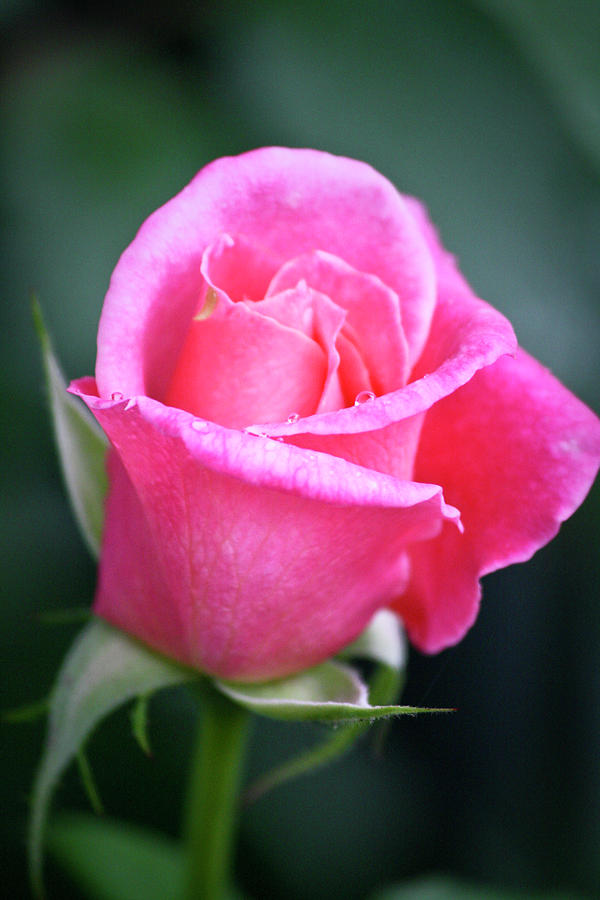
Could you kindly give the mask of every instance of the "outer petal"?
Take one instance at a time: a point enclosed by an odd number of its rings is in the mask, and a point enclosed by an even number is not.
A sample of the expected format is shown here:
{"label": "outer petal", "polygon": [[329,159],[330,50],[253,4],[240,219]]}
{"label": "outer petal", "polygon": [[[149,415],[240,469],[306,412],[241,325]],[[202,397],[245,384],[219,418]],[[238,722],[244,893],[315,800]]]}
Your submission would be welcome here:
{"label": "outer petal", "polygon": [[593,413],[532,358],[520,350],[516,360],[504,358],[478,373],[467,385],[432,408],[425,418],[415,468],[415,478],[442,484],[447,499],[460,507],[465,530],[462,537],[445,528],[438,538],[411,549],[412,575],[410,587],[394,606],[407,625],[411,640],[422,649],[433,653],[459,640],[476,617],[480,593],[478,578],[491,571],[527,559],[557,533],[560,524],[581,504],[594,479],[600,460],[600,423]]}
{"label": "outer petal", "polygon": [[[405,545],[437,534],[444,518],[456,519],[457,511],[445,506],[438,486],[402,482],[332,457],[207,423],[141,396],[133,403],[103,401],[89,394],[90,380],[82,381],[85,400],[110,438],[125,471],[115,474],[107,510],[97,612],[166,653],[220,677],[244,680],[271,678],[310,666],[335,652],[360,632],[374,611],[403,590],[406,580]],[[126,534],[120,513],[125,507],[133,517]],[[132,553],[127,554],[128,534],[134,535]]]}
{"label": "outer petal", "polygon": [[311,434],[298,434],[284,439],[296,446],[333,455],[369,469],[388,474],[400,479],[413,480],[414,464],[424,414],[419,414],[377,430],[358,433],[325,435]]}
{"label": "outer petal", "polygon": [[162,400],[204,285],[200,269],[203,250],[223,232],[265,247],[275,262],[272,274],[287,260],[317,248],[341,257],[356,269],[376,275],[400,296],[402,319],[413,361],[418,358],[427,337],[435,300],[433,268],[429,252],[415,220],[401,196],[387,180],[364,163],[310,150],[265,148],[234,158],[220,159],[203,169],[188,186],[147,220],[116,266],[104,305],[98,337],[97,382],[102,397],[109,397],[117,390],[128,396],[145,395]]}

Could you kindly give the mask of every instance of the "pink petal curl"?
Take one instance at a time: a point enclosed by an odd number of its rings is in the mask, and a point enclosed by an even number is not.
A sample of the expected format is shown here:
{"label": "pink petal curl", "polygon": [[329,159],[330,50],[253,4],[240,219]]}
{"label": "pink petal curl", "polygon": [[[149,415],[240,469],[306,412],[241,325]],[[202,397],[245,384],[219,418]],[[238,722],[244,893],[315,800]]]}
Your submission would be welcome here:
{"label": "pink petal curl", "polygon": [[408,627],[410,639],[422,649],[433,653],[461,639],[477,615],[480,596],[479,577],[507,565],[527,560],[556,534],[560,525],[582,503],[597,473],[600,456],[600,423],[593,413],[536,361],[520,350],[516,359],[506,357],[479,372],[469,383],[431,409],[424,420],[415,468],[415,479],[442,483],[447,500],[460,508],[465,532],[460,535],[445,527],[438,537],[410,549],[412,575],[408,588],[394,605]]}

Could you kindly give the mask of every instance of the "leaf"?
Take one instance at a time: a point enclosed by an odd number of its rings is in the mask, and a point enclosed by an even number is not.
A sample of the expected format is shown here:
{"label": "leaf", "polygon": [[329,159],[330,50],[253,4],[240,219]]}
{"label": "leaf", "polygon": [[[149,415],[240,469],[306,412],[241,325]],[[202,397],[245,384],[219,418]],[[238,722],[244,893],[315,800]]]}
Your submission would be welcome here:
{"label": "leaf", "polygon": [[88,797],[91,806],[95,814],[101,815],[104,811],[102,802],[94,780],[93,774],[83,747],[78,750],[76,757],[83,786]]}
{"label": "leaf", "polygon": [[61,815],[49,830],[48,839],[49,851],[89,900],[161,900],[182,895],[184,863],[183,854],[176,842],[164,836],[140,828],[87,815]]}
{"label": "leaf", "polygon": [[356,671],[340,662],[328,661],[313,668],[287,678],[260,684],[238,684],[230,682],[216,681],[216,686],[232,699],[261,715],[286,720],[343,721],[368,721],[389,716],[439,711],[414,707],[389,705],[373,706],[369,705],[367,688]]}
{"label": "leaf", "polygon": [[147,756],[151,756],[151,750],[148,735],[148,704],[149,698],[147,694],[142,694],[136,700],[131,712],[131,724],[133,737],[137,742],[141,749]]}
{"label": "leaf", "polygon": [[198,675],[162,657],[100,620],[94,620],[80,632],[64,661],[51,695],[48,730],[44,752],[34,785],[29,834],[29,850],[31,879],[36,894],[42,897],[42,849],[43,833],[52,794],[58,780],[68,764],[78,753],[97,724],[114,709],[133,697],[183,682]]}
{"label": "leaf", "polygon": [[245,806],[253,804],[269,791],[289,781],[327,765],[342,756],[353,746],[357,739],[369,726],[369,722],[360,721],[356,723],[347,724],[343,727],[333,732],[315,746],[268,771],[251,782],[242,794],[242,801]]}
{"label": "leaf", "polygon": [[566,893],[561,891],[527,892],[516,891],[479,884],[474,884],[438,876],[433,876],[409,881],[403,884],[392,886],[382,890],[370,896],[370,900],[578,900],[577,896],[570,892]]}
{"label": "leaf", "polygon": [[10,724],[30,723],[36,721],[47,714],[49,705],[48,697],[43,699],[17,708],[3,711],[0,717],[0,721]]}
{"label": "leaf", "polygon": [[[79,813],[59,816],[49,830],[48,839],[49,852],[89,900],[170,900],[183,894],[185,860],[183,850],[177,842],[159,833],[135,826]],[[243,895],[233,888],[223,900],[243,900]]]}
{"label": "leaf", "polygon": [[56,358],[43,319],[40,304],[34,298],[32,307],[34,320],[41,347],[54,430],[62,471],[73,510],[84,539],[94,557],[98,559],[104,518],[104,502],[108,485],[105,467],[105,460],[108,444],[106,437],[86,407],[67,392],[67,385]]}

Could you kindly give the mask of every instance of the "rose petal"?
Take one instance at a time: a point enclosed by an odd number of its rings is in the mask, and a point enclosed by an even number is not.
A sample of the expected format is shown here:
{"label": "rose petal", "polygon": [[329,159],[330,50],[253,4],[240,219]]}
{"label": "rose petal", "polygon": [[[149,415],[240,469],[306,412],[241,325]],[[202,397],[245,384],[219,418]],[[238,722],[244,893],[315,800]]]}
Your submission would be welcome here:
{"label": "rose petal", "polygon": [[[339,381],[343,400],[338,405],[338,410],[345,406],[352,406],[361,393],[368,393],[375,396],[375,386],[371,380],[371,374],[358,348],[359,341],[354,336],[347,325],[337,338],[337,347],[340,359],[339,368]],[[328,410],[323,407],[319,412]]]}
{"label": "rose petal", "polygon": [[372,470],[390,475],[400,479],[409,481],[413,480],[414,465],[424,414],[419,414],[378,430],[357,433],[325,435],[302,433],[286,437],[285,441],[296,446],[329,454]]}
{"label": "rose petal", "polygon": [[477,371],[493,363],[504,354],[514,354],[517,344],[512,327],[504,316],[475,295],[456,267],[453,257],[441,248],[432,227],[424,223],[422,227],[427,236],[436,266],[438,298],[427,344],[412,374],[413,381],[400,390],[378,397],[371,402],[329,414],[313,416],[293,424],[278,424],[265,429],[269,435],[280,436],[307,433],[318,435],[337,434],[355,434],[383,429],[392,424],[422,413],[469,381]]}
{"label": "rose petal", "polygon": [[[305,282],[301,282],[293,288],[269,297],[256,305],[261,315],[267,315],[288,326],[302,331],[321,346],[327,362],[327,371],[320,400],[307,414],[315,412],[336,410],[345,405],[338,372],[340,363],[340,355],[337,348],[338,337],[345,320],[345,312],[322,293],[309,289]],[[301,415],[300,410],[290,407],[296,414]]]}
{"label": "rose petal", "polygon": [[462,537],[445,528],[438,538],[411,549],[412,575],[410,587],[394,606],[405,621],[412,641],[422,649],[433,653],[460,640],[477,615],[480,594],[479,577],[504,566],[526,560],[557,533],[560,524],[581,504],[595,477],[600,459],[600,424],[594,414],[533,359],[521,350],[516,359],[504,358],[478,373],[469,383],[430,410],[425,419],[415,469],[415,478],[440,482],[449,501],[460,506],[465,531]]}
{"label": "rose petal", "polygon": [[292,287],[301,279],[305,280],[309,285],[327,295],[337,304],[349,312],[347,319],[355,334],[360,336],[360,352],[369,370],[373,390],[378,394],[388,393],[401,387],[406,383],[409,372],[409,351],[403,329],[398,295],[374,276],[354,269],[342,260],[330,254],[318,250],[285,263],[274,277],[268,289],[267,295]]}
{"label": "rose petal", "polygon": [[208,283],[224,292],[233,303],[245,300],[259,301],[264,297],[273,271],[277,261],[271,252],[263,246],[259,246],[245,237],[238,234],[235,238],[228,234],[222,234],[217,242],[208,246],[203,255],[201,269],[203,275]]}
{"label": "rose petal", "polygon": [[426,340],[435,301],[433,266],[427,246],[405,201],[387,180],[364,163],[311,150],[264,148],[238,157],[220,159],[203,169],[182,192],[148,218],[115,268],[103,309],[98,338],[97,383],[103,398],[118,390],[125,395],[164,396],[191,320],[205,286],[200,268],[204,250],[222,232],[240,239],[250,235],[253,243],[269,249],[276,264],[272,274],[286,261],[317,248],[342,258],[357,270],[374,274],[400,296],[402,319],[412,361],[418,358]]}
{"label": "rose petal", "polygon": [[192,321],[165,400],[167,404],[232,428],[241,428],[253,422],[285,421],[292,411],[308,416],[317,409],[327,377],[327,356],[317,343],[300,332],[280,324],[271,318],[260,315],[252,306],[238,303],[205,319]]}
{"label": "rose petal", "polygon": [[[197,420],[194,428],[192,416],[141,396],[132,408],[88,395],[83,398],[109,436],[127,472],[128,484],[116,475],[107,509],[100,584],[95,608],[98,613],[167,654],[225,679],[256,680],[276,677],[310,666],[336,652],[362,630],[375,610],[386,604],[404,587],[406,575],[405,543],[437,535],[444,519],[456,519],[457,511],[446,506],[438,486],[409,483],[357,467],[343,460]],[[132,524],[122,525],[125,508]],[[128,554],[130,533],[136,536]],[[131,503],[133,490],[140,503]]]}
{"label": "rose petal", "polygon": [[[136,631],[135,623],[143,621],[143,636],[148,644],[165,652],[170,648],[182,647],[182,636],[184,632],[183,618],[180,606],[165,602],[169,595],[164,574],[164,568],[157,559],[156,548],[148,521],[135,489],[117,453],[113,451],[108,453],[107,468],[110,486],[106,504],[105,525],[98,580],[96,612],[104,616],[102,597],[113,597],[120,608],[112,612],[108,603],[105,617],[117,625],[123,624],[124,629],[139,638],[142,634]],[[180,655],[179,660],[184,662],[186,657]]]}

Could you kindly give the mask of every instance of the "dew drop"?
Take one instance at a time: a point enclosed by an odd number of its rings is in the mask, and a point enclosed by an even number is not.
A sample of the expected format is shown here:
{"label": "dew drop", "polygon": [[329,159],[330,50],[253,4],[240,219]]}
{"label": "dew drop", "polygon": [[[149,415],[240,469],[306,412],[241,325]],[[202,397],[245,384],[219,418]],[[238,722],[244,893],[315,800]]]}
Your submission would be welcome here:
{"label": "dew drop", "polygon": [[208,423],[202,420],[195,420],[191,422],[191,427],[194,431],[201,432],[207,430],[208,426]]}
{"label": "dew drop", "polygon": [[358,393],[355,399],[354,404],[356,406],[360,406],[375,399],[375,394],[371,391],[366,390]]}
{"label": "dew drop", "polygon": [[124,395],[120,392],[112,392],[111,397],[112,401],[121,401],[124,399]]}
{"label": "dew drop", "polygon": [[290,424],[294,424],[299,421],[300,417],[300,415],[299,414],[294,412],[290,414],[287,418],[287,423]]}

